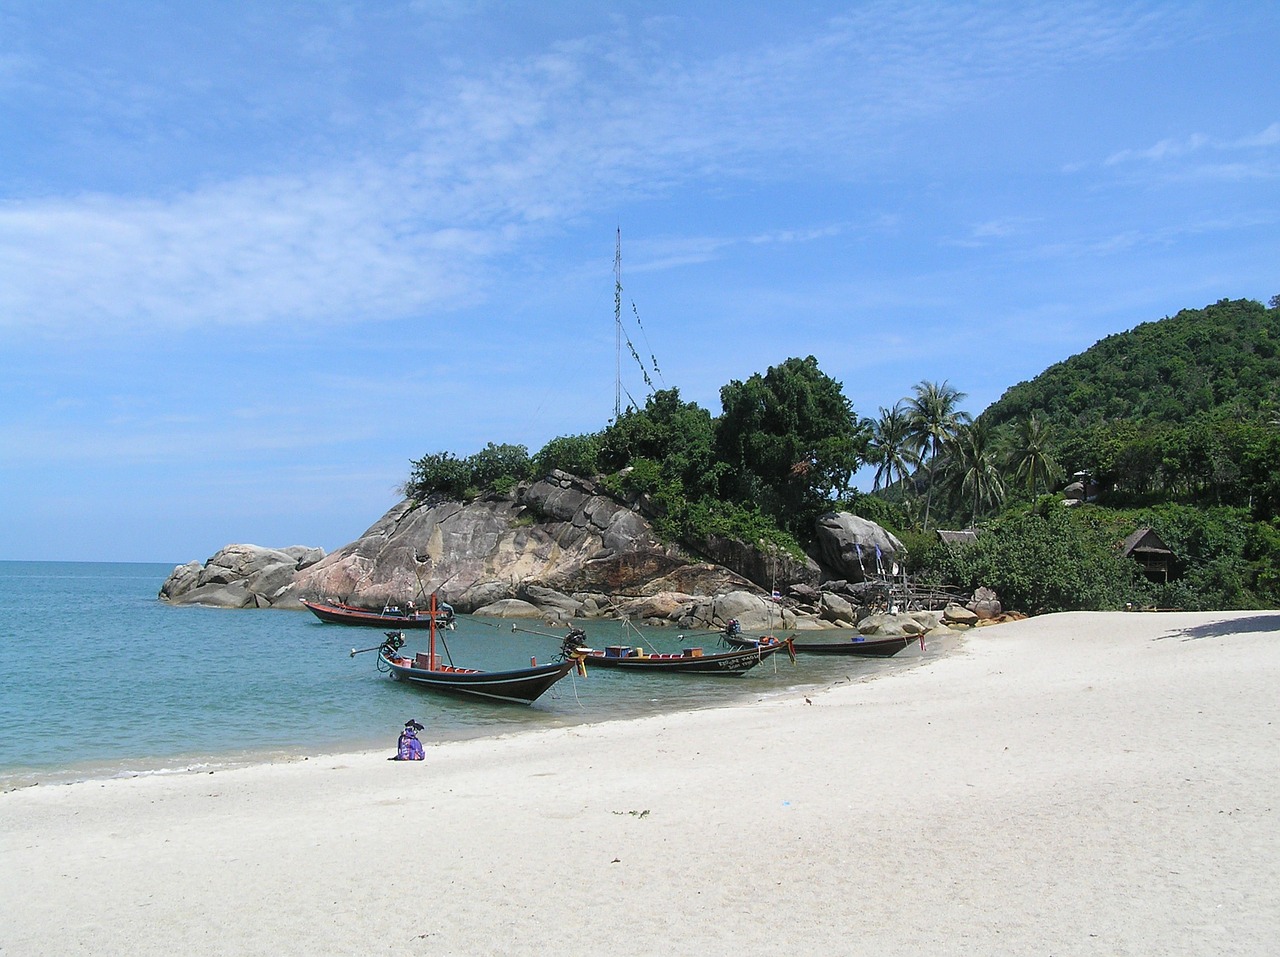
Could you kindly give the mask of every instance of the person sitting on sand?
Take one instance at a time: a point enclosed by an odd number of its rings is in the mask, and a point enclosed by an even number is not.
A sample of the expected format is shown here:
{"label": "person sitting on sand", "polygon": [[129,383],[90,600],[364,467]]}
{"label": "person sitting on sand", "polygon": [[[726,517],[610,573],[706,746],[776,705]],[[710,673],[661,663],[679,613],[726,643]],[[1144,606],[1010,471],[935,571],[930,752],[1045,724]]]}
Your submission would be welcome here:
{"label": "person sitting on sand", "polygon": [[406,723],[398,739],[397,754],[390,760],[423,760],[425,755],[423,746],[417,737],[417,731],[422,730],[424,726],[419,723],[414,718]]}

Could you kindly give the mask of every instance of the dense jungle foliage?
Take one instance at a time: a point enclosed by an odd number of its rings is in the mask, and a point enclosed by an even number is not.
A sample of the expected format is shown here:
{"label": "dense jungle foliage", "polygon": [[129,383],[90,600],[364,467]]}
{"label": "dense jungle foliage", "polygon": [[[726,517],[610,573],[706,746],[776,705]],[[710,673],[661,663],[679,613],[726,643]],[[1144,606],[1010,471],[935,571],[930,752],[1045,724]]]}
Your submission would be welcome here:
{"label": "dense jungle foliage", "polygon": [[[965,395],[948,383],[920,382],[901,400],[872,418],[857,415],[839,383],[822,373],[815,357],[795,358],[722,388],[720,415],[681,400],[678,389],[659,390],[596,433],[557,437],[532,456],[519,445],[493,445],[463,459],[441,451],[414,461],[404,492],[419,501],[437,495],[466,500],[545,475],[553,469],[592,476],[625,501],[642,501],[660,535],[690,545],[715,534],[799,552],[810,545],[816,516],[840,508],[878,522],[905,541],[910,571],[920,578],[967,588],[994,587],[1007,607],[1031,612],[1149,606],[1190,609],[1276,607],[1280,598],[1280,296],[1267,307],[1249,300],[1224,301],[1114,335],[1009,391],[975,419],[959,409]],[[1131,531],[1152,528],[1177,556],[1169,581],[1151,582],[1118,548]],[[980,528],[976,544],[962,548],[941,543],[938,528]],[[858,492],[852,483],[857,473],[872,475],[872,491]],[[1087,502],[1064,507],[1064,490]]]}

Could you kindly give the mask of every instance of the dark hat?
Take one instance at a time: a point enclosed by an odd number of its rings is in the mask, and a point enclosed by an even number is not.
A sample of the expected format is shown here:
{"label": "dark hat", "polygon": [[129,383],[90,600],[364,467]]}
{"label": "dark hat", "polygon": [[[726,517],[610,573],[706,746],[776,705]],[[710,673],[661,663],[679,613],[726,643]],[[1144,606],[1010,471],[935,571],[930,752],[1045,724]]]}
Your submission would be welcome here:
{"label": "dark hat", "polygon": [[412,727],[415,730],[423,730],[424,726],[418,722],[414,718],[405,723],[405,727],[408,728]]}

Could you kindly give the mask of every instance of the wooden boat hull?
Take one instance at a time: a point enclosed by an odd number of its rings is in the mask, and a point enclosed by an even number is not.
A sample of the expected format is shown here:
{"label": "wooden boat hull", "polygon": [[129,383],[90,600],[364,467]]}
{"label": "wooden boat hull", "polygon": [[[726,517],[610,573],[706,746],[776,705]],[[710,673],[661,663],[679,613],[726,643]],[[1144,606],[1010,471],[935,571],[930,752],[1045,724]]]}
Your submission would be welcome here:
{"label": "wooden boat hull", "polygon": [[336,624],[401,629],[425,629],[431,626],[432,616],[429,612],[406,615],[394,615],[371,611],[341,604],[309,601],[304,599],[301,603],[322,622]]}
{"label": "wooden boat hull", "polygon": [[718,675],[740,675],[755,667],[785,647],[785,643],[737,650],[719,654],[695,656],[691,655],[649,655],[642,657],[609,656],[602,651],[587,652],[584,657],[587,666],[648,673]]}
{"label": "wooden boat hull", "polygon": [[891,657],[904,649],[910,643],[918,641],[918,637],[892,637],[892,638],[853,640],[845,642],[812,642],[796,643],[796,653],[871,657]]}
{"label": "wooden boat hull", "polygon": [[[920,639],[917,637],[889,637],[891,638],[853,639],[842,642],[793,642],[795,653],[864,657],[891,657],[904,649],[909,644]],[[758,646],[759,640],[752,638],[723,636],[726,643],[738,648],[749,648]],[[773,647],[767,644],[763,647]]]}
{"label": "wooden boat hull", "polygon": [[477,671],[464,669],[432,670],[415,667],[412,659],[379,654],[380,659],[396,679],[428,690],[529,705],[577,666],[574,660],[505,671]]}

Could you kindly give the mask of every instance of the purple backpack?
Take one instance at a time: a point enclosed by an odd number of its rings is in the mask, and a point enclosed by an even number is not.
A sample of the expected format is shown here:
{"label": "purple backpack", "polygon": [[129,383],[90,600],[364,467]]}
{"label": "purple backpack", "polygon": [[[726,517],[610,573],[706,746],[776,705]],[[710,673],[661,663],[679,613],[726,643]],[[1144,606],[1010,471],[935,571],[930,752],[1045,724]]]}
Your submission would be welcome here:
{"label": "purple backpack", "polygon": [[417,738],[413,727],[406,727],[399,737],[397,751],[396,760],[424,760],[424,750],[422,744]]}

